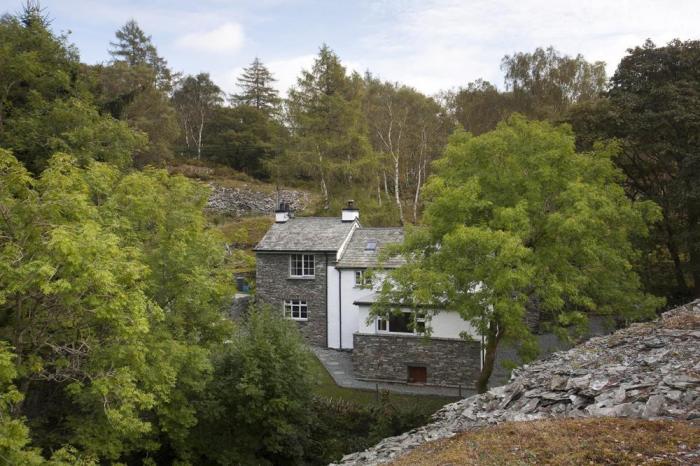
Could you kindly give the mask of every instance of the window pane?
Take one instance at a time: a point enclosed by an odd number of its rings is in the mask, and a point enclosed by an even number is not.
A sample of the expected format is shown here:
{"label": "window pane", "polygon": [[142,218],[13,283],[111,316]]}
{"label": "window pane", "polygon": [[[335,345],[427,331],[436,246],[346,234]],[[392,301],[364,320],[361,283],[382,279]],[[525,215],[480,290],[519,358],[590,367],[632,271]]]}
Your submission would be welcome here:
{"label": "window pane", "polygon": [[410,329],[411,318],[410,314],[406,313],[401,313],[401,315],[391,315],[389,318],[389,332],[408,333],[413,333],[411,327]]}
{"label": "window pane", "polygon": [[377,322],[377,326],[379,331],[387,331],[387,322],[385,319],[379,318],[378,318]]}

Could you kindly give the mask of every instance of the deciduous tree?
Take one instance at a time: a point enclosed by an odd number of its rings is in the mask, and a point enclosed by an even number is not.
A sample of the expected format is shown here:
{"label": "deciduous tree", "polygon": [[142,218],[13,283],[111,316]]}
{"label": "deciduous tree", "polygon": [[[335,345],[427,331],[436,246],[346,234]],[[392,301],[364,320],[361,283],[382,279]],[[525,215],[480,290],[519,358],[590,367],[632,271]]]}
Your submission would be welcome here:
{"label": "deciduous tree", "polygon": [[663,301],[640,291],[640,279],[632,267],[637,253],[630,242],[636,235],[646,235],[648,222],[658,218],[658,209],[650,202],[631,202],[619,184],[620,176],[611,159],[616,153],[615,146],[598,146],[588,153],[576,153],[571,129],[514,116],[491,132],[475,137],[461,131],[453,135],[443,157],[435,163],[436,174],[426,188],[427,203],[423,226],[409,230],[405,244],[397,250],[408,259],[408,264],[395,270],[384,283],[379,304],[374,313],[385,312],[397,303],[455,311],[472,324],[485,341],[484,365],[475,388],[484,392],[493,369],[497,347],[504,342],[516,343],[524,357],[533,357],[536,343],[525,321],[527,312],[536,312],[559,332],[568,324],[585,322],[586,315],[591,312],[632,320],[650,316]]}

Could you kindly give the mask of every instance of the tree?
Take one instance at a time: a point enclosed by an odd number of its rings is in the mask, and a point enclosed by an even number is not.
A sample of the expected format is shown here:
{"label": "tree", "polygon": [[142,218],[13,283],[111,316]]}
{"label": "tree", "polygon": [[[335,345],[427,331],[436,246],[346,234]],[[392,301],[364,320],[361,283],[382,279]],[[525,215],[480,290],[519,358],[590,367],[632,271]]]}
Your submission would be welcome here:
{"label": "tree", "polygon": [[[394,202],[399,212],[399,218],[402,225],[405,220],[403,209],[404,198],[411,199],[413,206],[413,222],[417,223],[421,187],[426,178],[430,162],[438,156],[444,146],[450,125],[440,105],[432,99],[411,88],[378,80],[367,73],[364,80],[365,92],[365,114],[368,124],[370,142],[384,163],[381,172],[376,175],[377,198],[381,203],[381,184],[383,180],[385,193],[389,197],[389,186],[392,186]],[[391,181],[387,181],[387,171]]]}
{"label": "tree", "polygon": [[93,160],[107,162],[124,169],[132,166],[133,154],[147,147],[146,134],[130,129],[126,123],[100,114],[92,105],[76,98],[41,102],[33,109],[15,117],[7,122],[5,138],[5,143],[20,155],[23,161],[37,170],[44,169],[51,155],[57,152],[73,153],[82,165],[86,165]]}
{"label": "tree", "polygon": [[330,189],[338,184],[346,186],[366,173],[373,154],[366,137],[366,128],[361,107],[361,78],[357,76],[348,77],[337,55],[324,44],[311,69],[302,71],[296,86],[290,90],[287,104],[290,130],[294,145],[281,162],[289,175],[299,175],[308,177],[319,184],[325,210],[329,209]]}
{"label": "tree", "polygon": [[242,105],[235,107],[216,107],[211,115],[210,122],[204,130],[203,138],[205,143],[202,155],[205,159],[213,160],[231,167],[259,179],[268,179],[274,168],[272,161],[283,155],[288,143],[288,132],[282,123],[270,117],[262,111],[246,105]]}
{"label": "tree", "polygon": [[168,91],[171,88],[173,76],[167,65],[167,61],[158,55],[155,45],[153,44],[151,36],[147,36],[134,19],[128,21],[115,33],[117,40],[116,42],[110,42],[111,49],[109,52],[113,59],[113,63],[123,62],[132,67],[144,66],[150,68],[153,72],[155,83],[157,88]]}
{"label": "tree", "polygon": [[214,361],[215,373],[207,389],[207,395],[200,406],[201,420],[197,428],[195,440],[203,457],[218,464],[299,464],[303,458],[312,421],[309,410],[311,400],[310,359],[311,355],[294,324],[269,309],[251,309],[239,330],[216,354]]}
{"label": "tree", "polygon": [[[45,134],[31,134],[25,124],[13,125],[12,121],[30,119],[63,100],[73,98],[81,99],[85,96],[86,87],[81,73],[77,50],[69,43],[65,35],[55,35],[48,29],[48,25],[37,5],[30,2],[19,16],[4,15],[0,19],[0,147],[11,148],[16,140],[22,139],[33,145],[32,138],[42,138]],[[30,152],[15,149],[17,156],[33,170],[40,170],[49,154],[39,152]]]}
{"label": "tree", "polygon": [[208,120],[215,108],[223,101],[221,89],[212,82],[208,73],[200,73],[196,77],[190,76],[185,77],[178,85],[173,94],[172,100],[177,110],[185,140],[185,144],[188,150],[191,145],[196,149],[197,159],[201,159],[202,151],[203,131]]}
{"label": "tree", "polygon": [[205,187],[156,169],[125,174],[108,164],[93,162],[83,169],[72,156],[55,154],[39,179],[35,179],[4,149],[0,153],[0,336],[14,346],[19,390],[25,399],[18,412],[27,417],[36,443],[47,450],[69,443],[104,459],[117,460],[127,454],[157,450],[163,441],[185,456],[188,430],[196,423],[195,414],[187,400],[202,391],[210,373],[209,348],[229,333],[230,324],[222,312],[231,290],[221,240],[206,229],[202,209],[209,195]]}
{"label": "tree", "polygon": [[452,104],[455,118],[464,130],[478,136],[483,133],[493,130],[499,122],[503,120],[515,111],[512,92],[501,92],[490,82],[479,79],[468,84],[466,88],[460,88],[456,93]]}
{"label": "tree", "polygon": [[519,52],[511,56],[507,55],[503,57],[501,67],[505,74],[506,88],[512,91],[517,110],[533,118],[559,118],[568,106],[574,103],[596,98],[604,92],[606,84],[605,63],[600,61],[589,64],[580,53],[574,57],[562,55],[551,46],[546,49],[538,48],[532,53]]}
{"label": "tree", "polygon": [[640,291],[640,281],[632,266],[637,254],[631,244],[632,238],[647,233],[647,224],[659,216],[652,202],[631,202],[618,184],[620,177],[611,160],[615,153],[615,146],[598,146],[589,153],[575,153],[573,134],[568,127],[532,121],[516,115],[499,125],[494,131],[475,137],[461,131],[453,135],[443,157],[435,163],[436,173],[426,188],[427,204],[424,216],[424,226],[409,230],[404,244],[396,251],[409,259],[408,263],[392,272],[384,283],[379,304],[373,312],[383,313],[392,308],[392,303],[455,311],[472,324],[485,341],[485,360],[476,387],[479,392],[486,391],[499,344],[506,342],[517,344],[523,358],[533,357],[536,343],[524,319],[529,312],[539,315],[561,334],[570,323],[584,324],[586,313],[593,312],[631,320],[650,316],[663,301]]}
{"label": "tree", "polygon": [[239,105],[247,105],[265,113],[266,115],[271,116],[277,113],[278,108],[281,101],[278,92],[272,85],[276,80],[270,72],[258,58],[256,57],[249,67],[243,69],[242,73],[237,79],[237,85],[241,89],[241,93],[233,96],[233,100]]}
{"label": "tree", "polygon": [[657,240],[648,246],[653,274],[649,281],[654,288],[668,276],[673,282],[659,289],[676,302],[683,302],[693,295],[700,296],[700,192],[696,182],[700,167],[699,146],[700,122],[700,42],[675,40],[664,46],[658,47],[649,40],[643,46],[628,50],[628,55],[623,58],[611,80],[611,86],[606,99],[572,108],[567,117],[576,130],[578,144],[587,148],[597,140],[614,138],[620,142],[621,152],[615,163],[626,173],[625,186],[630,198],[652,200],[660,206],[663,220],[657,224],[654,233]]}

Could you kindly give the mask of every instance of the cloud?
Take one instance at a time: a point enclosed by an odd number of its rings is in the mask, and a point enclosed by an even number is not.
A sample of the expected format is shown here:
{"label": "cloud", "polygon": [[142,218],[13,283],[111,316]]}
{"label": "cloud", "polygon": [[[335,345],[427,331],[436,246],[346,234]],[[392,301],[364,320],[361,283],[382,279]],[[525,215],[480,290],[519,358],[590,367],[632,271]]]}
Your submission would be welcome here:
{"label": "cloud", "polygon": [[563,53],[571,55],[582,53],[588,61],[606,61],[608,74],[612,74],[627,48],[642,44],[647,37],[662,45],[676,36],[684,40],[697,37],[697,19],[700,15],[700,2],[673,2],[673,7],[651,0],[622,0],[615,2],[600,0],[561,0],[554,2],[547,0],[469,0],[407,0],[399,2],[380,2],[381,8],[371,11],[379,20],[373,31],[360,39],[363,59],[374,72],[389,80],[397,80],[429,93],[442,89],[464,85],[480,77],[488,79],[497,85],[502,85],[503,76],[500,70],[500,60],[506,54],[531,51],[538,47],[552,45]]}
{"label": "cloud", "polygon": [[179,38],[175,43],[180,47],[196,51],[210,53],[226,53],[238,51],[243,46],[244,40],[244,35],[242,27],[238,23],[232,22],[227,22],[218,27],[213,30],[189,33]]}

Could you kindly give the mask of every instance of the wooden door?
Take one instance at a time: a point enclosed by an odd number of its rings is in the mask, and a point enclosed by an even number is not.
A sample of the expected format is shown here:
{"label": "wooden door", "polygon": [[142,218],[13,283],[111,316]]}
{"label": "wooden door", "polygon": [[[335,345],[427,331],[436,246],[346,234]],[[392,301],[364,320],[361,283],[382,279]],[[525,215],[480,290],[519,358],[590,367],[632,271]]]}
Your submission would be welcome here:
{"label": "wooden door", "polygon": [[423,366],[408,366],[408,383],[427,383],[427,368]]}

